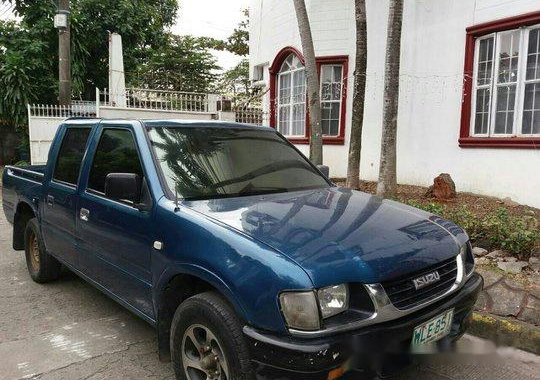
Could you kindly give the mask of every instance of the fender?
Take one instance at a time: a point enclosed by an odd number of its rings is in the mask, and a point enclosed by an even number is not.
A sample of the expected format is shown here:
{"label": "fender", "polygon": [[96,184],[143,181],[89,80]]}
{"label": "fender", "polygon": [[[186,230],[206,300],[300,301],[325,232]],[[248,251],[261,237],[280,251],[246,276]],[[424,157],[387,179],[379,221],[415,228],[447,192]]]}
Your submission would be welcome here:
{"label": "fender", "polygon": [[171,314],[172,310],[163,309],[159,306],[166,302],[162,299],[165,293],[165,289],[172,279],[179,275],[189,275],[201,279],[216,289],[230,302],[237,313],[246,319],[247,314],[244,307],[239,299],[234,294],[227,283],[217,275],[211,271],[198,265],[186,263],[175,263],[162,272],[153,290],[154,310],[157,317],[156,324],[158,339],[158,346],[159,360],[165,362],[170,360],[170,330]]}
{"label": "fender", "polygon": [[15,208],[14,209],[14,213],[16,214],[18,209],[21,205],[25,205],[29,207],[33,212],[38,219],[39,219],[38,206],[38,202],[37,198],[34,202],[32,202],[25,197],[19,197]]}
{"label": "fender", "polygon": [[167,268],[162,272],[153,289],[154,309],[158,316],[158,306],[161,301],[161,296],[166,286],[174,276],[185,274],[200,278],[202,280],[208,283],[219,291],[233,306],[238,314],[246,319],[247,314],[244,306],[240,299],[235,295],[228,284],[217,275],[208,269],[195,264],[185,263],[175,263],[175,264]]}

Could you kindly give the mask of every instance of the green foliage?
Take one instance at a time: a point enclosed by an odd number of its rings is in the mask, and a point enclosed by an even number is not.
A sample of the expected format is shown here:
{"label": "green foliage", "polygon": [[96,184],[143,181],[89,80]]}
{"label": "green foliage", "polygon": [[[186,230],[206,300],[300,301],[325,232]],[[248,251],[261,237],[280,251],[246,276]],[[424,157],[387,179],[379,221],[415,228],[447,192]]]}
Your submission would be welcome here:
{"label": "green foliage", "polygon": [[534,249],[540,247],[540,226],[538,218],[533,215],[514,215],[508,212],[506,208],[501,207],[482,216],[477,215],[465,206],[454,208],[450,208],[434,202],[426,203],[413,200],[410,200],[405,202],[410,205],[438,215],[446,219],[453,221],[467,231],[473,245],[477,244],[487,249],[502,249],[526,259],[531,255]]}
{"label": "green foliage", "polygon": [[440,204],[432,202],[428,203],[423,203],[413,200],[409,200],[404,203],[406,203],[411,206],[422,209],[426,211],[440,216],[444,214],[445,208]]}
{"label": "green foliage", "polygon": [[240,56],[247,56],[249,53],[249,12],[247,8],[242,11],[244,18],[225,41],[209,37],[200,37],[200,41],[203,46],[207,48],[222,51],[227,51]]}
{"label": "green foliage", "polygon": [[40,22],[35,28],[27,28],[12,22],[0,21],[0,118],[15,126],[19,127],[25,124],[27,112],[26,105],[37,100],[41,94],[40,102],[50,101],[54,96],[55,77],[53,72],[56,66],[43,58],[50,54],[50,47],[48,43],[42,40],[42,32]]}
{"label": "green foliage", "polygon": [[[123,36],[124,60],[128,79],[140,62],[146,62],[153,54],[153,50],[159,48],[167,38],[166,29],[172,25],[175,19],[178,6],[178,0],[71,0],[72,73],[74,98],[92,99],[95,95],[95,87],[108,87],[108,32],[117,32]],[[14,125],[21,126],[26,124],[26,104],[31,102],[46,103],[57,103],[58,71],[57,56],[58,36],[53,24],[53,19],[56,9],[56,1],[10,0],[15,6],[15,12],[21,21],[13,22],[0,21],[0,118]]]}
{"label": "green foliage", "polygon": [[487,216],[483,222],[484,229],[490,233],[485,236],[492,244],[510,252],[520,253],[524,253],[528,250],[530,251],[537,242],[540,237],[540,227],[537,219],[532,216],[527,215],[520,217],[511,216],[505,208],[499,208],[496,212]]}
{"label": "green foliage", "polygon": [[249,9],[243,9],[244,18],[234,30],[232,34],[228,38],[226,44],[226,50],[238,55],[243,56],[247,56],[249,53]]}
{"label": "green foliage", "polygon": [[178,36],[171,34],[167,34],[163,42],[159,47],[152,51],[147,62],[140,64],[130,83],[136,87],[165,90],[196,92],[210,92],[214,90],[217,76],[216,72],[219,68],[213,55],[209,52],[204,40],[190,36]]}
{"label": "green foliage", "polygon": [[72,35],[74,60],[76,64],[73,68],[73,73],[75,88],[86,98],[93,96],[96,87],[104,88],[108,86],[108,32],[118,32],[122,37],[125,69],[128,81],[135,68],[141,61],[145,61],[163,44],[167,37],[165,30],[173,24],[178,10],[178,0],[72,0]]}

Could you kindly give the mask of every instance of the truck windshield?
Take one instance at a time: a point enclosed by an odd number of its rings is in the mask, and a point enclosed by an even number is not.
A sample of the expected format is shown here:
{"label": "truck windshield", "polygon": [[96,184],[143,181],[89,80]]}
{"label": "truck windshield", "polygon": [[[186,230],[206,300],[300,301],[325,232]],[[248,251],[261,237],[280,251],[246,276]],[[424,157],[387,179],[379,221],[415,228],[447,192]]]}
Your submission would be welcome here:
{"label": "truck windshield", "polygon": [[188,200],[220,198],[242,196],[328,187],[329,183],[294,149],[283,139],[272,131],[233,128],[191,127],[157,127],[148,129],[151,145],[170,191]]}

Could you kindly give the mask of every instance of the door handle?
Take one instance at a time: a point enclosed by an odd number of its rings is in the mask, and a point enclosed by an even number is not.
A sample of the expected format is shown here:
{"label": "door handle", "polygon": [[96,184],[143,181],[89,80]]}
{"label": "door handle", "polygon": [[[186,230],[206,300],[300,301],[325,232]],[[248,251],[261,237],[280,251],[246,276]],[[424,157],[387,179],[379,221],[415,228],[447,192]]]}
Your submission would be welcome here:
{"label": "door handle", "polygon": [[47,199],[47,205],[52,207],[54,203],[54,198],[55,200],[54,196],[50,195],[47,195],[46,201]]}
{"label": "door handle", "polygon": [[89,210],[85,208],[81,208],[80,211],[80,219],[83,221],[88,221],[89,219],[90,212]]}

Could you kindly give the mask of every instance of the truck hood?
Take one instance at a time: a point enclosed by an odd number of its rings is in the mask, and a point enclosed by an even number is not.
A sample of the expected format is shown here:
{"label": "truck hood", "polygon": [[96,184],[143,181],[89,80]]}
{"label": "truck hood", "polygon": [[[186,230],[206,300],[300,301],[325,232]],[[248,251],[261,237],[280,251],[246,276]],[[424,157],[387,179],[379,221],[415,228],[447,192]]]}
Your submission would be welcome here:
{"label": "truck hood", "polygon": [[467,237],[463,230],[452,223],[420,210],[392,201],[384,200],[379,197],[341,187],[330,187],[322,189],[275,194],[183,202],[183,205],[249,235],[288,256],[306,271],[316,287],[349,282],[377,283],[403,276],[440,262],[458,254],[460,245],[466,242]]}

